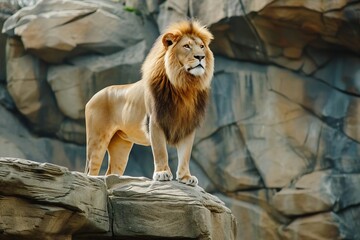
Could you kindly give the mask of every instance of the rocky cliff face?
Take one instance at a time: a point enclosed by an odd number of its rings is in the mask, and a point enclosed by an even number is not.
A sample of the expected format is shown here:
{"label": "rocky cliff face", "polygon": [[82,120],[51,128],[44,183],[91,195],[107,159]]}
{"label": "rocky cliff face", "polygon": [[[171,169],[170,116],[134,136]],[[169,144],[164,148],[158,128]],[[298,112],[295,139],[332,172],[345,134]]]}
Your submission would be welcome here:
{"label": "rocky cliff face", "polygon": [[[74,170],[82,170],[84,163],[84,104],[95,92],[108,85],[132,82],[139,79],[139,68],[154,39],[168,23],[188,17],[196,17],[216,35],[211,47],[216,55],[211,101],[205,122],[198,132],[192,156],[191,170],[200,178],[200,185],[224,200],[237,218],[239,230],[238,239],[360,239],[360,225],[356,219],[359,214],[360,190],[357,183],[360,176],[360,74],[359,41],[360,36],[359,17],[360,1],[320,1],[316,0],[292,1],[269,0],[237,1],[174,0],[162,1],[59,1],[47,0],[16,12],[4,24],[0,42],[0,144],[0,155],[20,157],[65,165]],[[150,149],[137,147],[133,150],[126,174],[134,176],[150,176],[153,170]],[[170,148],[170,164],[176,164],[176,153]]]}

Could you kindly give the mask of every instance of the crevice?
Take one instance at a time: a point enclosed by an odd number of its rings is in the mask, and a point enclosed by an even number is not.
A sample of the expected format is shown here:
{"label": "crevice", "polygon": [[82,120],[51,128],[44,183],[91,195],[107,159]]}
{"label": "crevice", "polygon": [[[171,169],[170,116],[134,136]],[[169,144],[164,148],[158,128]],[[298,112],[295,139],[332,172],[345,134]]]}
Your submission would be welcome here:
{"label": "crevice", "polygon": [[30,204],[34,204],[42,206],[57,207],[63,208],[66,210],[72,211],[81,214],[85,212],[76,207],[66,204],[62,203],[58,203],[46,201],[44,200],[40,200],[23,195],[16,194],[10,195],[1,194],[0,197],[0,198],[11,197],[17,198],[22,200],[25,201]]}
{"label": "crevice", "polygon": [[82,14],[71,19],[65,22],[58,25],[54,26],[51,28],[49,29],[54,29],[60,27],[61,27],[68,24],[82,19],[85,18],[94,13],[98,10],[95,9],[87,13]]}
{"label": "crevice", "polygon": [[[249,159],[252,163],[252,164],[256,171],[256,173],[259,177],[260,178],[260,182],[261,186],[259,186],[259,188],[264,187],[266,187],[264,180],[264,176],[262,176],[261,172],[259,170],[259,165],[258,167],[255,160],[254,162],[254,157],[252,155],[250,150],[249,149],[247,142],[244,137],[242,132],[241,131],[240,127],[236,124],[237,128],[238,129],[241,140],[243,142],[246,152],[246,154]],[[258,188],[254,188],[252,189],[256,189]]]}
{"label": "crevice", "polygon": [[347,2],[343,7],[331,9],[331,10],[324,11],[323,14],[337,11],[344,10],[346,8],[355,5],[353,6],[358,5],[359,5],[359,1],[355,1],[351,2],[352,1],[347,1]]}
{"label": "crevice", "polygon": [[[348,205],[347,206],[340,209],[338,208],[340,207],[335,205],[334,208],[334,212],[338,214],[342,214],[342,213],[352,209],[355,208],[359,208],[360,210],[360,203],[356,203]],[[338,205],[338,200],[337,203]]]}
{"label": "crevice", "polygon": [[[244,15],[244,19],[249,27],[251,31],[255,37],[259,47],[260,47],[260,51],[262,54],[265,61],[267,59],[267,55],[263,42],[258,33],[255,26],[253,24],[249,18],[250,13],[248,14],[246,14],[245,7],[242,1],[243,0],[239,0],[240,5],[243,13]],[[263,9],[267,7],[265,5]]]}

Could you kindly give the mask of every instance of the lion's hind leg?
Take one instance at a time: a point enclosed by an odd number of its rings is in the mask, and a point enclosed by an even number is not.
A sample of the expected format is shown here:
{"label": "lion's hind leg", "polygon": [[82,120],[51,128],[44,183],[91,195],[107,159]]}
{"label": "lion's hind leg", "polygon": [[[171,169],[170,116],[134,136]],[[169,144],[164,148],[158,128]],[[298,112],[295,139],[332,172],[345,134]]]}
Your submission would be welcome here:
{"label": "lion's hind leg", "polygon": [[87,148],[87,165],[85,171],[86,174],[96,176],[99,174],[100,170],[105,154],[107,148],[110,140],[111,135],[106,133],[100,133],[96,134],[92,133],[88,133]]}
{"label": "lion's hind leg", "polygon": [[132,149],[133,143],[122,138],[121,137],[120,138],[119,131],[114,134],[114,135],[111,140],[108,147],[108,152],[109,156],[108,167],[106,174],[106,175],[113,174],[117,174],[121,176],[122,176],[125,170],[128,160],[131,149]]}

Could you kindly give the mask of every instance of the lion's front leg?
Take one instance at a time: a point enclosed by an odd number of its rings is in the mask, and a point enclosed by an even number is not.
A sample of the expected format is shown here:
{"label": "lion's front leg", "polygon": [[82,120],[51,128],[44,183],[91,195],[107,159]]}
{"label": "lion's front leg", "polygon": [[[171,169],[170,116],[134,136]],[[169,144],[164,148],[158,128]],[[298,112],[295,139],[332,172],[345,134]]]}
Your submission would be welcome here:
{"label": "lion's front leg", "polygon": [[178,160],[177,179],[179,182],[184,183],[188,185],[196,186],[198,183],[198,179],[190,174],[189,164],[191,155],[192,148],[195,136],[195,131],[194,131],[186,137],[179,142],[177,146],[178,158]]}
{"label": "lion's front leg", "polygon": [[152,150],[154,161],[154,167],[155,167],[153,176],[153,180],[158,181],[169,181],[173,179],[173,177],[170,168],[168,164],[168,155],[166,145],[166,139],[165,135],[161,129],[150,117],[149,127],[150,133],[150,138]]}

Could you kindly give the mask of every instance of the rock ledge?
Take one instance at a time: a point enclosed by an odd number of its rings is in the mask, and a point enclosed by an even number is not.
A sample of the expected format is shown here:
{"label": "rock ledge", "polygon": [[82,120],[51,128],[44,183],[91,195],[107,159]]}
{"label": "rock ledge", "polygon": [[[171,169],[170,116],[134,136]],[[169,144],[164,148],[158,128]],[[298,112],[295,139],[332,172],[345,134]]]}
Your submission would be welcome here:
{"label": "rock ledge", "polygon": [[175,182],[154,182],[146,178],[120,177],[113,175],[106,177],[89,177],[84,174],[70,171],[66,168],[51,164],[34,162],[27,160],[11,158],[0,158],[0,217],[0,239],[101,239],[124,238],[141,239],[148,238],[165,239],[169,238],[194,239],[236,239],[236,221],[230,210],[216,197],[207,193],[201,187],[191,187]]}

